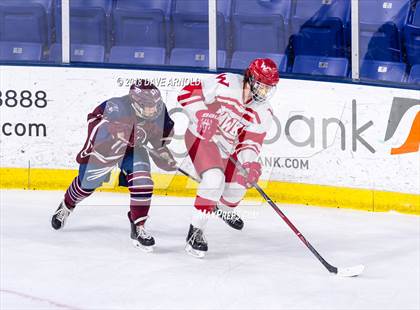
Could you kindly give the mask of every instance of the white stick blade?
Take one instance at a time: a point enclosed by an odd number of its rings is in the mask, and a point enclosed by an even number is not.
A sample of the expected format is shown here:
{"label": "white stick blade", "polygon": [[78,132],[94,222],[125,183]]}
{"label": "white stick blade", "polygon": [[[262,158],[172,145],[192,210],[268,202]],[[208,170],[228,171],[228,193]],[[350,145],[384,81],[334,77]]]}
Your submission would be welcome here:
{"label": "white stick blade", "polygon": [[356,265],[358,266],[346,267],[342,268],[338,268],[337,274],[338,276],[347,277],[354,277],[358,276],[363,273],[365,267],[363,266],[365,265]]}

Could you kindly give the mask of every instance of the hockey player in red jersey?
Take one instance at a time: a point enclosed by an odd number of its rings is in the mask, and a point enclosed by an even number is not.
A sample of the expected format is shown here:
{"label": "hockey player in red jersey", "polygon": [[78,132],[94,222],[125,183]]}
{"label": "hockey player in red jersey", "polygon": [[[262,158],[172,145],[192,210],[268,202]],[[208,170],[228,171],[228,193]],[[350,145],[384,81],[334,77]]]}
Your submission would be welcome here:
{"label": "hockey player in red jersey", "polygon": [[[197,257],[203,257],[208,248],[204,233],[209,214],[216,211],[229,226],[239,230],[243,228],[244,222],[233,210],[240,203],[251,184],[258,181],[261,174],[261,166],[257,161],[263,141],[270,126],[273,114],[268,100],[274,92],[279,79],[278,67],[271,59],[255,59],[245,71],[244,76],[230,73],[219,74],[214,78],[184,87],[178,97],[178,101],[189,115],[190,123],[185,135],[185,143],[190,157],[197,172],[202,177],[197,191],[191,223],[187,237],[186,251],[190,254]],[[247,173],[242,175],[228,157],[238,160]]]}
{"label": "hockey player in red jersey", "polygon": [[144,226],[149,212],[153,189],[153,182],[151,178],[149,154],[145,146],[150,143],[156,152],[150,153],[151,157],[159,168],[170,171],[176,170],[176,163],[167,146],[173,135],[173,128],[174,124],[168,113],[158,88],[145,80],[140,80],[131,86],[128,95],[107,100],[94,109],[88,116],[88,136],[84,146],[77,156],[77,161],[79,165],[79,174],[73,181],[65,193],[64,198],[51,220],[52,227],[57,230],[63,228],[67,219],[78,203],[90,195],[105,182],[109,180],[110,174],[116,167],[120,168],[119,185],[128,187],[130,194],[130,210],[128,217],[131,227],[131,238],[134,245],[147,251],[151,251],[155,243],[154,239]]}

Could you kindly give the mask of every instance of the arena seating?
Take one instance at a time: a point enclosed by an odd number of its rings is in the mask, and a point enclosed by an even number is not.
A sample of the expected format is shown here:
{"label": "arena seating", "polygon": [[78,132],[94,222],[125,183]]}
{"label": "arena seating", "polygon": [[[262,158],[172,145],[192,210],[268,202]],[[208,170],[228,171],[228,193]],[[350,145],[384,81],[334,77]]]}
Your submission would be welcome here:
{"label": "arena seating", "polygon": [[113,13],[113,19],[114,45],[145,47],[167,47],[171,7],[172,3],[171,0],[117,0],[115,6]]}
{"label": "arena seating", "polygon": [[293,54],[298,55],[341,56],[346,56],[346,49],[349,44],[350,10],[350,1],[336,0],[297,0],[294,9],[291,19],[291,26],[293,35],[292,42]]}
{"label": "arena seating", "polygon": [[172,7],[172,0],[152,0],[154,1],[146,0],[114,0],[115,5],[115,9],[120,9],[143,10],[147,10],[152,9],[157,10],[161,10],[165,17],[165,19],[169,21],[170,19]]}
{"label": "arena seating", "polygon": [[144,47],[122,46],[115,46],[111,48],[109,59],[109,63],[124,64],[151,65],[164,65],[166,56],[165,48],[161,47]]}
{"label": "arena seating", "polygon": [[[50,43],[52,38],[52,30],[54,26],[54,22],[53,17],[54,17],[53,8],[53,0],[1,0],[0,5],[5,6],[13,6],[18,7],[19,10],[21,10],[23,6],[26,7],[30,6],[33,4],[37,4],[41,5],[46,15],[47,21],[47,27],[48,35],[47,40],[48,38],[48,43]],[[24,23],[29,16],[24,16],[24,12],[19,18],[23,19]]]}
{"label": "arena seating", "polygon": [[[72,61],[77,62],[96,62],[100,63],[105,61],[105,50],[104,46],[100,45],[96,45],[82,44],[72,43],[70,47],[70,56]],[[55,44],[51,45],[50,51],[49,60],[53,62],[60,62],[62,58],[62,51],[61,44]]]}
{"label": "arena seating", "polygon": [[360,74],[361,78],[365,78],[367,79],[384,81],[397,82],[404,82],[406,77],[406,64],[397,62],[374,61],[370,60],[364,60],[361,67]]}
{"label": "arena seating", "polygon": [[408,23],[404,27],[404,32],[405,48],[406,50],[408,63],[411,65],[420,64],[420,1],[417,1],[417,4],[413,11],[412,15]]}
{"label": "arena seating", "polygon": [[[172,15],[172,32],[173,39],[172,46],[176,48],[193,48],[208,49],[208,0],[174,0],[174,3]],[[230,25],[229,25],[231,5],[231,0],[219,0],[218,3],[217,22],[218,36],[217,45],[218,49],[226,49]]]}
{"label": "arena seating", "polygon": [[275,61],[278,67],[280,72],[286,72],[287,68],[287,56],[283,54],[265,53],[257,52],[253,52],[237,51],[233,53],[230,68],[237,69],[245,69],[250,64],[253,59],[258,58],[265,57],[270,58]]}
{"label": "arena seating", "polygon": [[49,36],[48,25],[45,7],[42,4],[31,1],[25,4],[20,1],[0,1],[0,41],[18,42],[27,43],[27,42],[34,43],[39,43],[44,47],[46,47],[49,41]]}
{"label": "arena seating", "polygon": [[277,53],[284,54],[286,49],[288,39],[286,25],[290,15],[291,5],[291,0],[233,0],[232,17],[232,37],[233,51],[263,52],[266,53]]}
{"label": "arena seating", "polygon": [[412,66],[408,80],[409,83],[413,83],[420,84],[420,64],[419,64]]}
{"label": "arena seating", "polygon": [[0,42],[0,60],[13,61],[41,61],[42,59],[43,51],[42,44],[38,43],[24,42]]}
{"label": "arena seating", "polygon": [[[208,67],[209,63],[209,51],[206,49],[201,49],[179,48],[174,48],[171,52],[169,65],[180,66],[203,67]],[[218,67],[226,67],[226,51],[222,50],[218,50]]]}
{"label": "arena seating", "polygon": [[361,59],[389,61],[401,61],[401,35],[403,26],[406,21],[409,11],[409,0],[371,0],[367,1],[360,1],[360,51]]}
{"label": "arena seating", "polygon": [[296,57],[293,66],[292,72],[300,74],[321,75],[342,77],[346,77],[348,72],[348,60],[345,58],[328,57],[316,56],[301,55]]}
{"label": "arena seating", "polygon": [[[107,28],[107,21],[106,12],[103,7],[95,6],[77,6],[77,3],[70,6],[70,42],[73,43],[83,44],[100,45],[104,46],[108,45],[109,36],[106,30]],[[61,6],[56,6],[56,41],[61,43]]]}

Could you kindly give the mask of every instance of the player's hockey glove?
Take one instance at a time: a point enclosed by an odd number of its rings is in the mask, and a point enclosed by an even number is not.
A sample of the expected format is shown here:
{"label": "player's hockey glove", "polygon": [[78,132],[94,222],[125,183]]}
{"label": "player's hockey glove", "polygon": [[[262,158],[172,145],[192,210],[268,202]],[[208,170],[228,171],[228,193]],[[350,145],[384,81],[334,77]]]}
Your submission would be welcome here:
{"label": "player's hockey glove", "polygon": [[208,110],[201,110],[196,113],[197,120],[198,118],[197,127],[197,132],[202,136],[204,140],[211,140],[211,139],[215,134],[217,130],[218,126],[217,114]]}
{"label": "player's hockey glove", "polygon": [[262,173],[261,170],[261,164],[257,162],[246,162],[241,166],[246,170],[246,174],[239,172],[238,171],[237,178],[237,182],[247,188],[251,188],[253,186],[252,184],[256,183],[260,177]]}
{"label": "player's hockey glove", "polygon": [[156,153],[152,152],[149,152],[149,153],[153,160],[156,165],[161,169],[162,169],[166,171],[173,171],[177,170],[177,164],[173,156],[167,146],[163,146],[163,147],[156,149],[155,150]]}

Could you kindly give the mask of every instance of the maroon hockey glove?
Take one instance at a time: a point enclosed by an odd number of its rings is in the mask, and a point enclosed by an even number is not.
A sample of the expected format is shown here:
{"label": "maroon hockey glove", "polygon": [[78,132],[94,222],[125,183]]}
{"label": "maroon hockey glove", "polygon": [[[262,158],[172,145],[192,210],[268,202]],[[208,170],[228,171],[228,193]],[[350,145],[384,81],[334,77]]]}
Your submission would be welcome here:
{"label": "maroon hockey glove", "polygon": [[165,146],[154,150],[154,152],[149,152],[150,155],[156,165],[157,166],[161,169],[165,170],[166,171],[173,171],[177,170],[177,164],[174,158],[169,149]]}
{"label": "maroon hockey glove", "polygon": [[247,162],[242,165],[242,167],[246,170],[247,174],[245,175],[239,172],[238,171],[237,178],[237,182],[247,188],[251,188],[253,184],[257,182],[260,177],[262,173],[261,168],[261,164],[257,162]]}
{"label": "maroon hockey glove", "polygon": [[196,113],[197,120],[198,118],[197,127],[197,131],[204,139],[205,140],[209,140],[213,137],[217,130],[218,126],[217,114],[208,110],[201,110]]}

